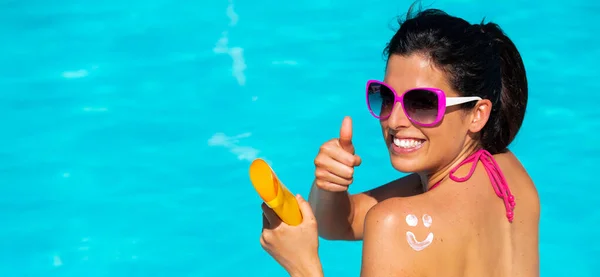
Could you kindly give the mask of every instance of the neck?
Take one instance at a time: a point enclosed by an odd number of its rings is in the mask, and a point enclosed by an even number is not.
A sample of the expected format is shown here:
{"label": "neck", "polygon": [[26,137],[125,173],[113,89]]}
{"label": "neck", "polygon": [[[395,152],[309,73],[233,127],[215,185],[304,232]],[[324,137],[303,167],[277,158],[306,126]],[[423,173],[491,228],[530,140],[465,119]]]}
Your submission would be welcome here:
{"label": "neck", "polygon": [[463,148],[459,154],[450,162],[444,166],[435,170],[424,172],[418,173],[420,177],[423,189],[425,192],[429,191],[432,186],[441,181],[447,176],[448,176],[451,170],[468,157],[476,151],[480,149],[478,145],[471,145]]}

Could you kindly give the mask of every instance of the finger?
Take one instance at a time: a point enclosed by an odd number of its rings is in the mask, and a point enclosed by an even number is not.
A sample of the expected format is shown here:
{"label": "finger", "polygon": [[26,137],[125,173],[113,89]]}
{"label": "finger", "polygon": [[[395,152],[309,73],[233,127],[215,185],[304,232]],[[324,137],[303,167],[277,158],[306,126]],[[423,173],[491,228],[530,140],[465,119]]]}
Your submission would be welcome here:
{"label": "finger", "polygon": [[324,157],[317,157],[317,159],[322,159],[325,157],[328,157],[332,159],[349,167],[350,167],[354,166],[355,162],[355,156],[352,154],[348,152],[336,144],[334,145],[328,145],[324,147],[322,147],[321,152],[322,153]]}
{"label": "finger", "polygon": [[354,148],[352,142],[352,122],[351,118],[347,116],[347,117],[344,118],[340,131],[340,135],[339,142],[343,149],[349,153],[354,154]]}
{"label": "finger", "polygon": [[275,212],[264,203],[261,206],[264,215],[268,222],[269,228],[271,229],[276,227],[280,225],[281,224],[281,220],[280,219]]}
{"label": "finger", "polygon": [[348,186],[340,185],[324,181],[317,180],[316,183],[317,187],[326,191],[333,192],[341,192],[346,191],[348,190]]}
{"label": "finger", "polygon": [[330,172],[325,169],[319,168],[318,167],[315,171],[315,177],[319,180],[329,182],[335,184],[346,186],[348,186],[353,182],[353,178],[344,178],[336,175]]}
{"label": "finger", "polygon": [[315,220],[315,217],[312,208],[308,202],[304,200],[304,199],[299,193],[296,197],[301,213],[302,213],[303,221],[310,220]]}
{"label": "finger", "polygon": [[362,160],[360,156],[356,155],[354,157],[354,166],[360,166],[362,162]]}
{"label": "finger", "polygon": [[353,178],[354,168],[341,163],[337,161],[330,157],[323,157],[318,160],[317,168],[321,168],[329,172],[342,178],[349,179]]}

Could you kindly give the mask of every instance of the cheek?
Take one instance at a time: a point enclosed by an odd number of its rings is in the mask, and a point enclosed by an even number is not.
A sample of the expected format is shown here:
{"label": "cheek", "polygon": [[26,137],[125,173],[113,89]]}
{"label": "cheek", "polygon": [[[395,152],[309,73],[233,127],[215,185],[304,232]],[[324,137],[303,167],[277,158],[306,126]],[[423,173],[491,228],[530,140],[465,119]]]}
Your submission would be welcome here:
{"label": "cheek", "polygon": [[380,124],[382,129],[382,134],[383,132],[384,137],[386,137],[388,132],[388,124],[387,120],[380,120]]}
{"label": "cheek", "polygon": [[467,132],[462,118],[447,118],[443,123],[436,127],[428,130],[424,130],[424,134],[428,136],[432,146],[439,151],[452,153],[460,150],[464,144],[466,138]]}

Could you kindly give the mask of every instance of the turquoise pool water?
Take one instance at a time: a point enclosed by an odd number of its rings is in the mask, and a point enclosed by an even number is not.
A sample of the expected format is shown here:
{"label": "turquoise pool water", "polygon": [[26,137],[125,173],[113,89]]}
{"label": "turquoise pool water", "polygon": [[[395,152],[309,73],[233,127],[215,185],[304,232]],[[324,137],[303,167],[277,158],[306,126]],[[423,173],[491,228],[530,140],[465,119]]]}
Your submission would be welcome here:
{"label": "turquoise pool water", "polygon": [[[373,0],[369,2],[352,0],[259,1],[113,1],[7,1],[0,1],[0,113],[3,128],[0,140],[0,276],[112,276],[284,276],[284,272],[258,245],[261,222],[260,202],[249,184],[247,170],[250,160],[258,156],[269,160],[290,189],[307,196],[313,173],[312,161],[321,142],[337,135],[342,116],[353,115],[356,147],[364,162],[356,174],[355,193],[400,176],[389,166],[376,121],[371,118],[364,105],[363,88],[367,78],[381,78],[383,67],[381,51],[390,35],[394,16],[405,12],[410,1]],[[536,181],[543,204],[540,245],[542,276],[600,276],[597,258],[600,253],[598,195],[594,172],[600,149],[596,142],[600,121],[598,72],[600,26],[594,18],[600,16],[600,2],[591,0],[551,1],[503,1],[498,3],[457,0],[435,2],[435,6],[477,22],[484,17],[500,23],[520,48],[525,59],[531,86],[530,104],[523,129],[512,147]],[[322,241],[321,254],[327,276],[359,276],[361,243]]]}

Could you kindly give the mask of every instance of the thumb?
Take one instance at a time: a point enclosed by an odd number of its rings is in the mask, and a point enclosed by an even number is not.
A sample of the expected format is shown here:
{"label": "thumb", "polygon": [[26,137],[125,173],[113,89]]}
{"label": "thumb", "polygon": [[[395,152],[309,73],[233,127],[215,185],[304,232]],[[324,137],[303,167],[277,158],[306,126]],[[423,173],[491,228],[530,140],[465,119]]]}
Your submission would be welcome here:
{"label": "thumb", "polygon": [[303,221],[309,220],[313,220],[315,219],[314,214],[310,205],[311,204],[306,201],[305,201],[303,197],[299,194],[295,196],[298,202],[299,207],[303,217]]}
{"label": "thumb", "polygon": [[346,116],[343,121],[342,124],[340,131],[340,135],[339,140],[340,146],[346,151],[352,154],[354,154],[354,148],[352,142],[352,121],[350,117]]}

